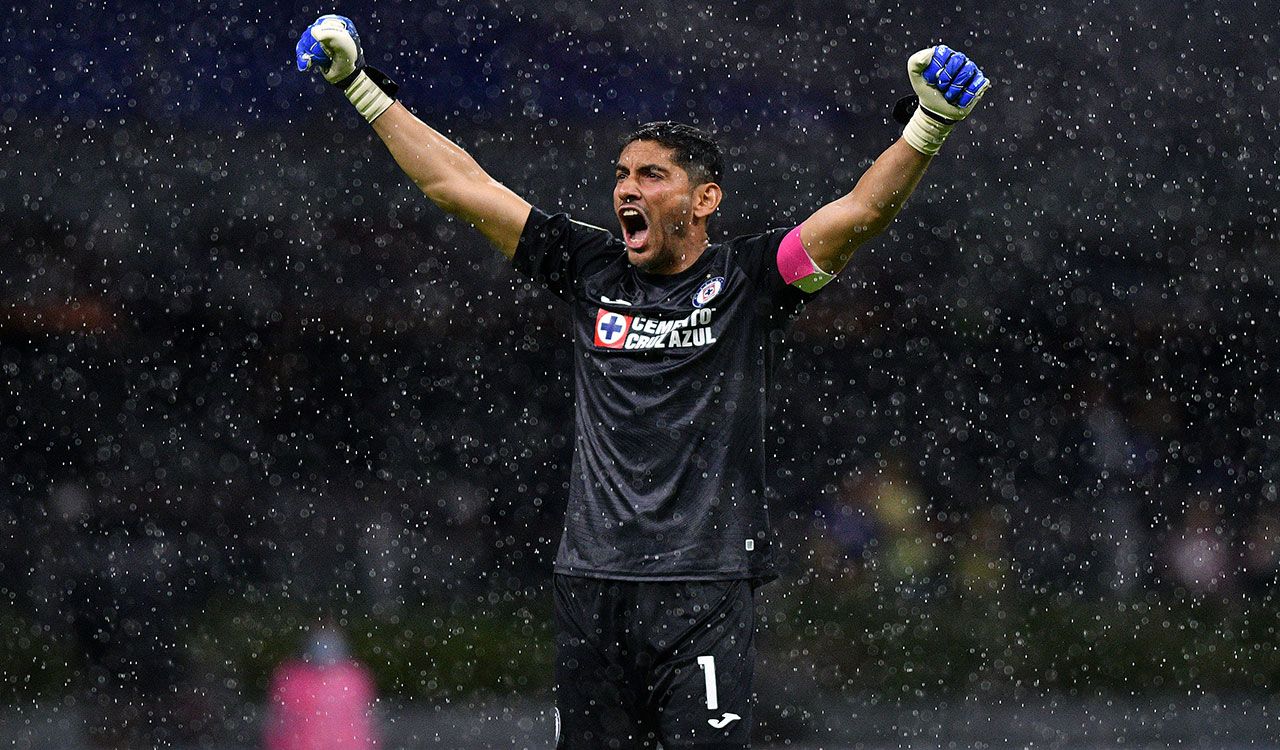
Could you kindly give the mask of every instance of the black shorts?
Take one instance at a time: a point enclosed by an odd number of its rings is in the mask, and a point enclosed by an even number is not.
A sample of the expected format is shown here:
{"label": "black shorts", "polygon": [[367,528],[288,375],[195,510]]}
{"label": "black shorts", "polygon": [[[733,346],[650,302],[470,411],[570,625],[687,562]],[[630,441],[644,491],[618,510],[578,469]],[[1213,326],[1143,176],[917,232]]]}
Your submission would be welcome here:
{"label": "black shorts", "polygon": [[557,748],[564,750],[593,750],[646,748],[696,748],[734,750],[749,747],[754,653],[754,582],[747,580],[721,581],[643,582],[587,578],[556,574],[553,583],[557,654],[555,674],[559,727]]}

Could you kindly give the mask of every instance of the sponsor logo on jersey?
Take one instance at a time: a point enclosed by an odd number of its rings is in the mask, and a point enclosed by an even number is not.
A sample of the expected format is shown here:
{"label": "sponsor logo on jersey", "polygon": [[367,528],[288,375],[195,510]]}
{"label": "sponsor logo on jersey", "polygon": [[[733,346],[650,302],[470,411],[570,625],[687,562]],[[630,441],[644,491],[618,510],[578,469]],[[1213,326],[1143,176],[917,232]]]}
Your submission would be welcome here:
{"label": "sponsor logo on jersey", "polygon": [[697,308],[702,308],[721,292],[723,288],[725,281],[724,277],[715,277],[708,280],[701,285],[693,297],[693,305]]}
{"label": "sponsor logo on jersey", "polygon": [[731,723],[740,719],[741,717],[735,713],[725,712],[720,719],[708,719],[708,724],[714,728],[719,729],[723,729]]}
{"label": "sponsor logo on jersey", "polygon": [[615,349],[633,350],[702,347],[715,343],[716,339],[712,332],[713,310],[704,308],[695,310],[684,318],[676,319],[660,319],[625,315],[599,307],[595,321],[594,342],[597,347]]}
{"label": "sponsor logo on jersey", "polygon": [[632,324],[632,317],[623,315],[602,308],[598,310],[595,324],[594,341],[596,346],[615,349],[623,348],[624,342]]}

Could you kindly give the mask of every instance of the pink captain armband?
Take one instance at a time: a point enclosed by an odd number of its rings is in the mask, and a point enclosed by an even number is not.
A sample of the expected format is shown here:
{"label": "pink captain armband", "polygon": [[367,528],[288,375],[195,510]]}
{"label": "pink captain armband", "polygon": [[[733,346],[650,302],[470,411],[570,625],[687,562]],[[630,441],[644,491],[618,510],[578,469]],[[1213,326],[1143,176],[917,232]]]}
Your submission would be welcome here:
{"label": "pink captain armband", "polygon": [[816,292],[835,278],[835,274],[828,273],[820,269],[813,261],[804,247],[801,238],[801,225],[794,228],[784,237],[779,246],[776,259],[778,269],[785,283],[808,293]]}

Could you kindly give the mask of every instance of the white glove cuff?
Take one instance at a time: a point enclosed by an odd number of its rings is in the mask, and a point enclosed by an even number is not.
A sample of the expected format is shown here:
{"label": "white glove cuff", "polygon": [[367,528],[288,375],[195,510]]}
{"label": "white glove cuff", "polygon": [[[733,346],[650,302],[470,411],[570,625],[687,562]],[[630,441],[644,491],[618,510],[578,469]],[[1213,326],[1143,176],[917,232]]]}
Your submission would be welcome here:
{"label": "white glove cuff", "polygon": [[382,90],[362,69],[352,82],[343,92],[367,122],[371,123],[394,103],[394,99]]}
{"label": "white glove cuff", "polygon": [[911,147],[924,154],[931,156],[937,154],[943,143],[954,127],[954,123],[947,124],[933,117],[921,107],[916,110],[903,130],[903,137]]}

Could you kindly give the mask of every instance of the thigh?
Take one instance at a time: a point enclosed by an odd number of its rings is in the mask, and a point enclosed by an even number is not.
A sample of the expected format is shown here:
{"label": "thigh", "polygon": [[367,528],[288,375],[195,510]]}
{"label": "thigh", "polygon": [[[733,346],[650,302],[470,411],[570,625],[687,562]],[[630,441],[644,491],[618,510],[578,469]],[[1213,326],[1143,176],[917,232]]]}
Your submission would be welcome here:
{"label": "thigh", "polygon": [[669,750],[680,748],[728,749],[749,747],[755,654],[754,588],[750,581],[681,583],[658,603],[646,629],[654,658],[650,682],[650,699],[663,746]]}
{"label": "thigh", "polygon": [[553,582],[556,642],[555,685],[559,728],[557,750],[629,750],[653,747],[653,732],[638,709],[642,695],[623,642],[623,630],[626,626],[625,582],[556,575]]}

